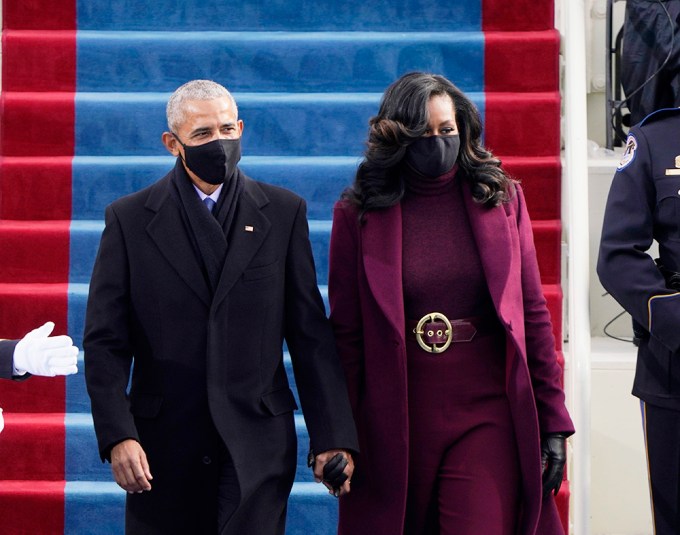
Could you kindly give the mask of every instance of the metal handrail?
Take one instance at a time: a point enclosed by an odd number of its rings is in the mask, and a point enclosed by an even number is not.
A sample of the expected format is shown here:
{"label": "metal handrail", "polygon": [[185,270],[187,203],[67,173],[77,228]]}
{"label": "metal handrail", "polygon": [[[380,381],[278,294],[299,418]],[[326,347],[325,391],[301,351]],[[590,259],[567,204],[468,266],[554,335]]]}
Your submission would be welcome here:
{"label": "metal handrail", "polygon": [[588,190],[587,110],[586,53],[586,9],[583,0],[560,0],[563,19],[561,28],[565,65],[563,85],[564,103],[564,159],[563,188],[566,203],[562,218],[565,222],[568,252],[567,287],[568,321],[568,401],[577,432],[570,440],[572,448],[571,479],[573,484],[572,503],[573,533],[580,535],[590,535],[590,499],[591,441],[590,436],[591,422],[590,415],[591,393],[591,340],[589,294],[590,285],[589,252],[589,210],[583,206],[583,196]]}

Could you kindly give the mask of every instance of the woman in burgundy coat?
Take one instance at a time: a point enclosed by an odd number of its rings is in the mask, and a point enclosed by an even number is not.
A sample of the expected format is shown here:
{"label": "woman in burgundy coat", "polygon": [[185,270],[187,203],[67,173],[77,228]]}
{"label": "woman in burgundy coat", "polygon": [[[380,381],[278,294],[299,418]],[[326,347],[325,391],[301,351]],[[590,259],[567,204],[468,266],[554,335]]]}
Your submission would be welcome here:
{"label": "woman in burgundy coat", "polygon": [[472,102],[445,77],[411,72],[393,83],[384,94],[378,115],[371,119],[367,149],[354,183],[335,207],[331,244],[329,287],[331,315],[358,428],[361,451],[351,483],[352,493],[340,499],[339,533],[343,535],[535,535],[562,535],[553,495],[560,487],[566,454],[565,439],[575,431],[565,407],[549,314],[542,292],[531,228],[522,191],[500,168],[500,162],[481,146],[481,120]]}

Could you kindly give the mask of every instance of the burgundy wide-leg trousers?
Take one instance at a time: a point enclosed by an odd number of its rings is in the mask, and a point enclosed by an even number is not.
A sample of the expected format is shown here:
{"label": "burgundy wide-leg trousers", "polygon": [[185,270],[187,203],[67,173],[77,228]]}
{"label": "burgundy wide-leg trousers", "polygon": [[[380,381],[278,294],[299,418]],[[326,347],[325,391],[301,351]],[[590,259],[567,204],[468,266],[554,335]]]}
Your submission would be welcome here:
{"label": "burgundy wide-leg trousers", "polygon": [[409,479],[405,535],[514,535],[519,515],[521,478],[517,445],[506,391],[505,356],[505,332],[500,328],[485,336],[477,335],[471,342],[454,343],[442,354],[427,353],[412,339],[407,347],[408,363],[408,395],[410,432]]}

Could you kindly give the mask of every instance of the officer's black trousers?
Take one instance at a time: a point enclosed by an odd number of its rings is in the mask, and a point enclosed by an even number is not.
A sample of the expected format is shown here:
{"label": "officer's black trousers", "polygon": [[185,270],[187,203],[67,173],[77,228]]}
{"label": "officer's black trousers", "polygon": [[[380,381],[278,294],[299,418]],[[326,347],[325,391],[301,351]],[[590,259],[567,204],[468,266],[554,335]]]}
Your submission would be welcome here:
{"label": "officer's black trousers", "polygon": [[680,535],[680,411],[659,407],[642,402],[643,417],[650,483],[650,488],[655,535]]}

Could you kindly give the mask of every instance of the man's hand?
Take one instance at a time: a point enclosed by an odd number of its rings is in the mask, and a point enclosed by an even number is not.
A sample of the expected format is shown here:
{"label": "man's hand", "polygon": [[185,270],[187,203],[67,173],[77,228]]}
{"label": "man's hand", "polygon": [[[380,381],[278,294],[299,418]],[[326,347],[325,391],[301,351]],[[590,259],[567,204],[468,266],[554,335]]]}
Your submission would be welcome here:
{"label": "man's hand", "polygon": [[[330,450],[316,455],[313,469],[316,482],[322,482],[329,489],[329,493],[337,497],[341,496],[350,492],[351,477],[354,470],[354,463],[351,454],[344,450]],[[335,465],[330,472],[324,475],[324,468],[338,453],[344,458],[338,465],[336,461],[329,464],[329,467]],[[341,479],[346,478],[335,490],[332,485],[328,480],[337,482],[339,477]],[[338,469],[346,462],[346,464],[342,470]]]}
{"label": "man's hand", "polygon": [[118,485],[129,493],[138,493],[151,490],[151,486],[150,482],[153,478],[150,471],[145,452],[137,441],[133,439],[127,439],[114,446],[111,451],[111,460],[112,470],[115,479]]}
{"label": "man's hand", "polygon": [[72,340],[69,336],[63,335],[50,337],[55,325],[51,322],[47,322],[40,327],[29,332],[16,345],[13,356],[14,368],[19,375],[23,375],[27,372],[33,375],[53,377],[57,375],[69,375],[77,372],[77,364],[78,348],[74,346]]}

